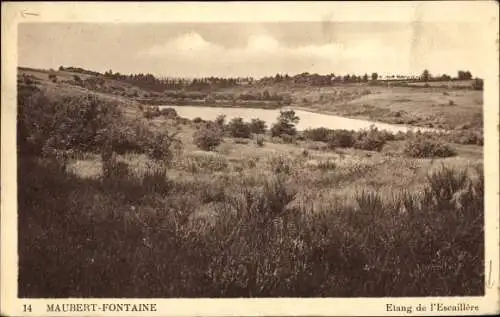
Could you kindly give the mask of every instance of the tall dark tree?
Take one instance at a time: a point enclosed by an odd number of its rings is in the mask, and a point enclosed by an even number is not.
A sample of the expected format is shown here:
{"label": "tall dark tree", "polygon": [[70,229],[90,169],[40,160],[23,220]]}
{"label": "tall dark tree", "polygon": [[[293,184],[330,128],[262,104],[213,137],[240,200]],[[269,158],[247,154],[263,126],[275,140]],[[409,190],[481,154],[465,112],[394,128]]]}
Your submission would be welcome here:
{"label": "tall dark tree", "polygon": [[431,75],[429,71],[430,70],[425,69],[422,74],[421,77],[423,81],[427,81],[431,79]]}

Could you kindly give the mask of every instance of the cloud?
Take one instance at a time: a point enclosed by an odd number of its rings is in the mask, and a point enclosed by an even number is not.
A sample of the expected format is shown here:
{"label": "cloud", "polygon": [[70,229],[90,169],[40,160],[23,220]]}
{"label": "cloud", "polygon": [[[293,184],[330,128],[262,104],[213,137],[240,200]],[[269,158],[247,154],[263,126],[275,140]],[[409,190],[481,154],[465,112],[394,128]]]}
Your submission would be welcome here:
{"label": "cloud", "polygon": [[[402,32],[392,32],[390,37],[375,36],[371,37],[352,37],[321,44],[313,44],[298,46],[286,46],[270,35],[265,33],[252,34],[248,36],[246,43],[243,47],[230,48],[208,41],[196,32],[185,33],[160,45],[156,45],[140,52],[140,56],[143,60],[142,65],[146,64],[163,65],[169,74],[176,76],[254,76],[258,77],[278,73],[285,73],[294,74],[303,72],[320,73],[328,73],[333,72],[337,74],[352,73],[388,72],[401,73],[420,71],[412,69],[412,54],[410,34],[407,30]],[[425,67],[421,62],[418,67]]]}
{"label": "cloud", "polygon": [[[346,53],[345,47],[339,43],[328,43],[321,45],[285,46],[273,37],[267,34],[253,34],[248,37],[245,47],[235,48],[229,48],[207,41],[199,33],[191,32],[172,39],[160,45],[156,45],[140,52],[139,56],[143,59],[154,59],[157,66],[162,60],[169,65],[169,70],[181,75],[192,76],[197,76],[204,72],[209,72],[215,75],[221,72],[221,70],[228,71],[234,75],[248,75],[257,76],[276,73],[314,71],[314,67],[319,71],[329,72],[340,57],[345,57]],[[183,71],[179,65],[184,65]]]}
{"label": "cloud", "polygon": [[165,43],[160,45],[156,45],[146,50],[139,53],[139,55],[143,56],[156,57],[160,56],[174,52],[182,54],[191,53],[212,53],[216,51],[221,51],[223,47],[220,47],[212,43],[207,41],[197,33],[193,32],[189,32],[191,33],[184,34]]}
{"label": "cloud", "polygon": [[252,53],[255,52],[276,52],[281,49],[280,45],[278,41],[272,37],[267,35],[251,35],[248,39],[247,46],[245,50]]}

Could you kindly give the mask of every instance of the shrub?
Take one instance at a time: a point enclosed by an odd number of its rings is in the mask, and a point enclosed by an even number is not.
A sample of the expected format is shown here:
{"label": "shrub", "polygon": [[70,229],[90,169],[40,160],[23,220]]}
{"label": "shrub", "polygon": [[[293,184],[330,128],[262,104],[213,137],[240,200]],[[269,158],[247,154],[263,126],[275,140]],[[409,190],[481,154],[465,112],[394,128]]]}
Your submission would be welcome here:
{"label": "shrub", "polygon": [[253,134],[264,134],[266,130],[267,127],[265,121],[261,120],[257,118],[253,118],[255,119],[252,119],[250,125],[250,129]]}
{"label": "shrub", "polygon": [[79,84],[83,83],[82,82],[82,81],[81,77],[77,75],[73,75],[73,77],[74,81],[78,83]]}
{"label": "shrub", "polygon": [[392,140],[396,137],[393,134],[387,131],[380,131],[376,128],[372,126],[369,130],[364,130],[356,132],[356,140],[353,145],[354,148],[366,150],[377,151],[381,151],[383,147],[388,139]]}
{"label": "shrub", "polygon": [[330,148],[341,147],[341,148],[352,147],[354,144],[356,140],[355,136],[355,132],[343,129],[341,130],[334,130],[330,133],[328,141],[328,144]]}
{"label": "shrub", "polygon": [[250,138],[251,134],[251,130],[250,125],[244,122],[242,118],[233,118],[228,125],[228,128],[230,132],[232,137],[239,138]]}
{"label": "shrub", "polygon": [[51,80],[53,82],[57,82],[57,76],[54,74],[49,74],[48,76],[49,80]]}
{"label": "shrub", "polygon": [[331,136],[333,130],[322,127],[318,128],[305,130],[303,134],[304,134],[305,139],[308,139],[314,141],[319,141],[328,142],[330,139],[330,134]]}
{"label": "shrub", "polygon": [[178,115],[177,111],[173,108],[164,108],[159,111],[161,115],[166,116],[164,117],[174,119],[178,117]]}
{"label": "shrub", "polygon": [[282,134],[280,137],[283,142],[286,143],[295,143],[296,141],[296,140],[295,136],[287,134]]}
{"label": "shrub", "polygon": [[32,90],[20,90],[18,97],[18,149],[25,154],[29,152],[33,155],[38,155],[45,151],[61,150],[66,151],[70,150],[77,151],[98,151],[103,144],[103,136],[111,125],[118,124],[121,115],[115,104],[99,99],[94,95],[72,96],[55,98],[47,95],[40,91]]}
{"label": "shrub", "polygon": [[484,137],[482,129],[480,129],[476,131],[472,129],[467,129],[469,130],[452,132],[448,135],[448,139],[452,142],[460,144],[470,144],[483,145],[484,143]]}
{"label": "shrub", "polygon": [[373,151],[381,151],[386,141],[383,139],[375,135],[373,135],[367,134],[369,135],[364,135],[358,138],[355,142],[353,146],[354,148],[359,149]]}
{"label": "shrub", "polygon": [[162,111],[160,111],[159,107],[155,106],[148,106],[150,107],[146,107],[146,109],[143,113],[145,118],[152,119],[162,115]]}
{"label": "shrub", "polygon": [[293,163],[291,162],[291,158],[283,155],[278,155],[280,156],[273,156],[268,159],[268,163],[270,166],[272,171],[277,174],[290,174],[293,170]]}
{"label": "shrub", "polygon": [[199,117],[197,117],[193,119],[192,122],[197,124],[200,123],[204,122],[204,120]]}
{"label": "shrub", "polygon": [[201,149],[206,151],[210,151],[216,148],[223,140],[223,131],[218,127],[207,124],[196,130],[193,136],[195,145],[196,145]]}
{"label": "shrub", "polygon": [[453,149],[443,142],[438,140],[431,140],[422,136],[417,136],[408,140],[407,140],[403,150],[405,155],[412,157],[422,158],[439,157],[448,157],[456,155],[456,153]]}
{"label": "shrub", "polygon": [[149,139],[147,151],[149,157],[153,159],[158,161],[162,161],[166,164],[169,164],[173,156],[173,147],[180,147],[180,141],[176,137],[177,133],[168,134],[168,130],[160,133],[156,133],[153,137]]}

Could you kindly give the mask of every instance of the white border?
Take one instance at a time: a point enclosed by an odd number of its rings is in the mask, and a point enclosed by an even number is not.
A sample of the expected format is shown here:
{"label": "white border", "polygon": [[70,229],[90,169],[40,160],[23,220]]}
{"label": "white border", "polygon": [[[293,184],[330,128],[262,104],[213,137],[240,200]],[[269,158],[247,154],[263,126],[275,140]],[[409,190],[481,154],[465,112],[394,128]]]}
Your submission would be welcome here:
{"label": "white border", "polygon": [[[385,311],[385,304],[390,303],[404,305],[428,304],[437,302],[451,304],[462,302],[479,306],[478,315],[499,312],[499,242],[499,209],[498,190],[499,161],[498,90],[499,85],[498,24],[498,3],[494,1],[414,2],[320,2],[188,3],[109,3],[56,3],[44,2],[2,3],[2,47],[1,170],[1,314],[8,316],[78,316],[78,313],[45,313],[46,303],[156,303],[159,310],[155,313],[136,313],[137,316],[287,316],[380,315],[400,315]],[[486,204],[485,217],[486,251],[486,274],[491,269],[490,284],[484,297],[439,298],[382,298],[286,299],[120,299],[38,300],[17,298],[17,213],[15,138],[16,110],[17,24],[24,22],[173,22],[236,22],[319,21],[396,21],[405,22],[456,21],[482,23],[491,43],[486,47],[477,48],[484,52],[484,62],[489,72],[485,77],[484,106]],[[411,315],[461,315],[460,312],[415,312]],[[32,313],[22,312],[22,303],[32,304]],[[130,313],[111,313],[107,316],[134,316]],[[85,316],[106,316],[103,313],[84,313]]]}

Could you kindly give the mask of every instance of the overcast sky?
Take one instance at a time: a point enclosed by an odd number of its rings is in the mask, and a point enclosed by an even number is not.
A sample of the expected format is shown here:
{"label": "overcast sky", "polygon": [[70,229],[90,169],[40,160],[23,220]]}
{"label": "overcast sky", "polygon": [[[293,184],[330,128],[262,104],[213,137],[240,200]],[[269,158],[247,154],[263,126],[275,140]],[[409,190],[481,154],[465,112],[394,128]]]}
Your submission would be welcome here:
{"label": "overcast sky", "polygon": [[61,23],[19,24],[18,35],[18,66],[41,68],[56,68],[61,65],[87,68],[103,72],[110,69],[123,73],[152,73],[159,76],[252,76],[257,77],[282,73],[294,74],[305,72],[324,74],[330,73],[341,74],[351,73],[361,74],[374,72],[404,74],[418,74],[427,67],[433,74],[447,73],[454,76],[459,69],[469,70],[475,75],[480,76],[484,73],[481,47],[486,44],[480,24],[450,22],[444,23],[406,23],[398,22],[384,23],[376,22],[280,22],[276,23],[133,23],[107,24]]}

